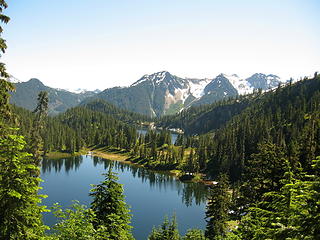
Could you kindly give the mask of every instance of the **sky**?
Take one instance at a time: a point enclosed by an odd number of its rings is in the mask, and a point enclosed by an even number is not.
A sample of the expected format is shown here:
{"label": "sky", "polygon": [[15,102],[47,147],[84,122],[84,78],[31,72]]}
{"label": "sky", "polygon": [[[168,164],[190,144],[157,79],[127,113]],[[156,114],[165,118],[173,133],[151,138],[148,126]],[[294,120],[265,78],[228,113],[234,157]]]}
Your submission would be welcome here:
{"label": "sky", "polygon": [[144,75],[165,70],[180,77],[212,78],[220,73],[235,74],[244,77],[257,73],[275,74],[284,79],[304,77],[320,70],[320,0],[139,0],[7,0],[9,7],[4,12],[12,19],[4,28],[3,37],[7,40],[8,48],[1,61],[6,63],[8,72],[23,82],[33,78],[39,78],[46,86],[68,89],[84,88],[89,90],[110,88],[116,86],[128,86]]}

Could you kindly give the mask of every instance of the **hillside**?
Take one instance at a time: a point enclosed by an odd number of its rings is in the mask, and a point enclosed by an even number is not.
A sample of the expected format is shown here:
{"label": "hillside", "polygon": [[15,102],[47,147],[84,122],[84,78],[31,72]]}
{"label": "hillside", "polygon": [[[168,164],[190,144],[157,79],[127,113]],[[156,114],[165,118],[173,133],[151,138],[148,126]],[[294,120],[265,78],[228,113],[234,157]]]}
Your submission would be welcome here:
{"label": "hillside", "polygon": [[152,119],[148,116],[133,112],[122,109],[111,104],[101,99],[96,99],[90,102],[81,104],[81,106],[96,112],[100,112],[111,116],[116,119],[120,120],[127,123],[131,123],[133,124],[151,121]]}
{"label": "hillside", "polygon": [[15,84],[16,90],[11,93],[10,103],[11,103],[29,110],[33,110],[36,106],[38,93],[41,91],[47,91],[49,98],[49,114],[54,115],[65,111],[68,109],[77,105],[86,98],[94,96],[96,93],[91,91],[80,93],[75,93],[60,89],[52,88],[45,85],[39,80],[35,78],[33,78],[26,82],[16,82]]}
{"label": "hillside", "polygon": [[231,75],[221,74],[212,79],[180,78],[166,71],[162,71],[149,75],[145,75],[128,87],[118,87],[107,89],[91,98],[84,100],[87,102],[97,98],[102,99],[115,105],[121,108],[153,117],[160,117],[166,115],[171,115],[176,113],[191,106],[196,105],[210,104],[223,99],[251,93],[255,90],[260,89],[264,91],[271,89],[282,83],[279,77],[273,75],[255,74],[246,79],[238,77],[236,74]]}

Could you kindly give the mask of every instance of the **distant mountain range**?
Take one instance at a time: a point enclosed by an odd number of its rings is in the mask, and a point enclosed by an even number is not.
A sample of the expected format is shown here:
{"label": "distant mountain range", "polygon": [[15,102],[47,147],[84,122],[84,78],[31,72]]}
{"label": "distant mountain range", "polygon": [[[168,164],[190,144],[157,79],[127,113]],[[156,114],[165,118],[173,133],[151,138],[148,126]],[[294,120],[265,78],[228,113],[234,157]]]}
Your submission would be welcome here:
{"label": "distant mountain range", "polygon": [[[256,89],[260,88],[266,90],[276,87],[282,82],[278,76],[270,74],[268,75],[259,73],[255,74],[248,78],[243,79],[234,74],[232,75],[221,74],[212,79],[203,79],[181,78],[171,74],[167,70],[149,75],[145,75],[129,87],[118,87],[107,89],[92,97],[103,99],[119,107],[144,114],[150,116],[159,116],[176,113],[182,109],[192,105],[208,104],[221,99],[249,93]],[[84,101],[89,101],[92,99],[87,99]]]}
{"label": "distant mountain range", "polygon": [[107,89],[101,92],[97,91],[84,91],[77,93],[64,90],[47,87],[38,79],[31,79],[27,82],[19,82],[16,78],[10,77],[16,84],[16,92],[12,93],[11,102],[19,106],[32,110],[36,105],[37,94],[41,91],[48,91],[50,100],[49,103],[50,113],[54,114],[62,112],[69,108],[77,105],[82,102],[87,103],[95,99],[102,99],[124,109],[154,117],[177,113],[183,109],[193,105],[208,104],[222,99],[245,94],[250,93],[257,89],[267,90],[276,87],[283,82],[277,75],[257,73],[247,78],[240,78],[235,74],[231,75],[221,74],[212,79],[180,78],[166,71],[162,71],[149,75],[145,75],[128,87],[116,87]]}
{"label": "distant mountain range", "polygon": [[36,106],[38,93],[41,91],[47,91],[49,98],[49,114],[54,115],[65,111],[69,108],[79,105],[86,98],[94,96],[98,92],[88,91],[79,93],[79,94],[60,89],[52,88],[44,85],[39,79],[33,78],[26,82],[21,82],[15,78],[11,77],[9,80],[16,84],[16,91],[11,93],[10,102],[16,105],[30,110],[34,110]]}

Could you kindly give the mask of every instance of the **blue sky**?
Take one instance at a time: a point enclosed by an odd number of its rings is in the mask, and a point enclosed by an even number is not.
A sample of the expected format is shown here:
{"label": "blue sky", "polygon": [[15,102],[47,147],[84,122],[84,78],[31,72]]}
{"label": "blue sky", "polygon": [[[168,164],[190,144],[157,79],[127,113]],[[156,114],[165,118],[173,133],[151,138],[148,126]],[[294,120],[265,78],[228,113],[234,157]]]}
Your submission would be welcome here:
{"label": "blue sky", "polygon": [[314,71],[320,70],[320,1],[315,0],[165,0],[16,0],[8,0],[9,7],[5,13],[11,17],[11,21],[5,28],[3,36],[7,41],[9,47],[2,60],[7,64],[8,71],[23,82],[35,76],[49,86],[70,89],[81,88],[94,89],[98,88],[103,89],[114,86],[126,86],[139,79],[142,75],[164,70],[167,70],[180,77],[212,78],[221,72],[229,74],[235,73],[245,77],[257,72],[276,74],[285,79],[292,77],[297,78],[307,75],[312,75]]}

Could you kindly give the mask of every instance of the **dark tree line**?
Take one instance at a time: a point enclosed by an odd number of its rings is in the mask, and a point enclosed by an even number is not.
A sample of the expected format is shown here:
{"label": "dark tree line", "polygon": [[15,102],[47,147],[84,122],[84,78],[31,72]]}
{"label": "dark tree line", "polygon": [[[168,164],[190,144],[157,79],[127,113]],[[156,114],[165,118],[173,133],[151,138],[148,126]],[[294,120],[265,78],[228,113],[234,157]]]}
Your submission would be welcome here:
{"label": "dark tree line", "polygon": [[[168,169],[180,169],[188,173],[206,173],[209,178],[219,180],[213,187],[208,202],[206,215],[208,223],[205,236],[201,231],[190,230],[183,239],[232,239],[319,239],[320,199],[320,78],[316,73],[313,79],[308,79],[264,93],[260,91],[248,96],[223,101],[210,106],[202,106],[182,112],[176,119],[168,117],[162,119],[167,124],[201,132],[211,132],[198,136],[179,136],[176,145],[172,145],[170,133],[166,131],[156,132],[151,130],[145,135],[138,135],[136,129],[126,123],[141,120],[139,116],[122,112],[100,102],[70,109],[66,112],[54,118],[46,117],[47,99],[45,92],[39,95],[38,105],[34,113],[15,107],[16,117],[9,104],[9,92],[14,90],[14,86],[6,80],[8,76],[1,62],[0,70],[0,239],[131,239],[128,210],[123,201],[122,188],[116,181],[116,177],[110,170],[103,182],[94,188],[92,194],[95,198],[90,209],[74,204],[74,210],[63,211],[56,206],[56,215],[64,220],[57,225],[55,236],[46,236],[44,232],[48,228],[42,224],[41,213],[47,210],[40,204],[42,196],[38,196],[39,182],[39,162],[41,150],[45,153],[53,150],[73,152],[79,151],[83,146],[102,146],[113,147],[130,151],[133,158],[146,162],[149,167],[162,167]],[[174,218],[170,223],[167,219],[161,227],[152,231],[149,239],[180,239]],[[2,13],[7,6],[5,1],[0,1],[0,22],[7,23],[10,19]],[[229,231],[227,222],[232,219],[239,221],[238,230]],[[7,46],[5,41],[0,37],[0,49],[3,54]],[[226,174],[232,183],[229,186]]]}

